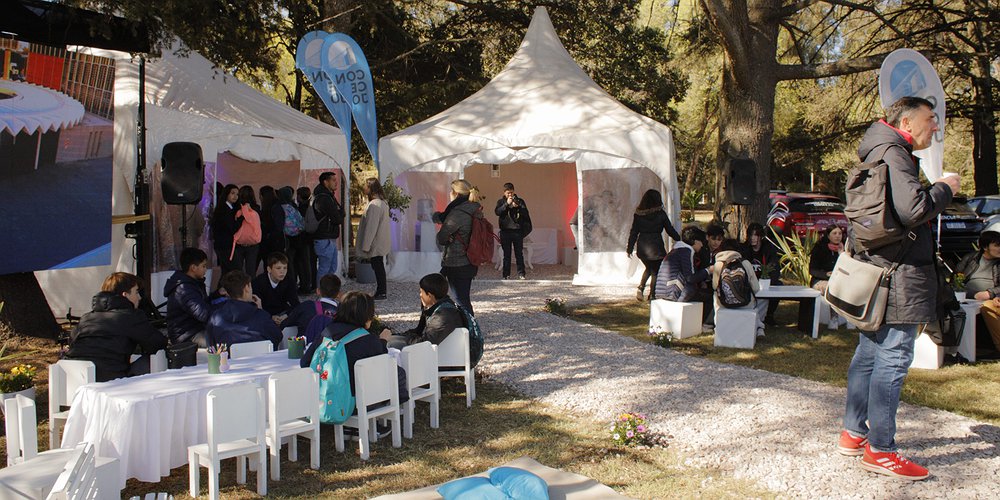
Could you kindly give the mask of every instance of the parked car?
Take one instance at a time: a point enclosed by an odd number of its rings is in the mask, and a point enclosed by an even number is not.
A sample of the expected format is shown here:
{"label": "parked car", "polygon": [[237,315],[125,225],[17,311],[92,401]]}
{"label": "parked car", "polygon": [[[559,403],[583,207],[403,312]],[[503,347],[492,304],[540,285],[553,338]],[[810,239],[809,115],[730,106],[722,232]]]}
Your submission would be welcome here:
{"label": "parked car", "polygon": [[[966,199],[961,197],[954,197],[952,202],[945,210],[940,219],[941,236],[939,241],[941,254],[949,264],[956,262],[964,255],[973,251],[978,242],[979,236],[985,227],[983,219],[974,211],[970,207]],[[938,223],[936,219],[931,221],[932,232],[937,239]]]}
{"label": "parked car", "polygon": [[993,224],[1000,221],[1000,195],[989,195],[970,198],[968,204],[969,208],[973,210],[976,214],[985,219],[985,226],[988,227]]}
{"label": "parked car", "polygon": [[768,218],[768,225],[773,228],[778,234],[789,235],[793,232],[801,236],[811,233],[820,232],[830,225],[835,224],[845,228],[849,225],[844,212],[844,203],[837,197],[832,195],[819,193],[796,193],[780,191],[771,191],[770,196],[772,208]]}

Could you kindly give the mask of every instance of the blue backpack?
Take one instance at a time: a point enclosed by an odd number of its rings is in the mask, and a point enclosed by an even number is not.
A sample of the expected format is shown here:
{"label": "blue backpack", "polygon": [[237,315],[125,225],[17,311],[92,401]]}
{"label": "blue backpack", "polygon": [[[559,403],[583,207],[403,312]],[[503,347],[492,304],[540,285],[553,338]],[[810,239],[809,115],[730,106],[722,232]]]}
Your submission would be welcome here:
{"label": "blue backpack", "polygon": [[288,203],[281,205],[284,212],[283,234],[287,236],[298,236],[305,228],[305,221],[302,215],[297,208]]}
{"label": "blue backpack", "polygon": [[457,304],[446,302],[441,306],[446,307],[450,306],[457,308],[462,314],[464,318],[463,322],[469,333],[470,359],[472,367],[475,367],[481,359],[484,352],[484,337],[476,318],[464,308]]}
{"label": "blue backpack", "polygon": [[351,391],[349,367],[345,350],[346,344],[370,333],[362,327],[354,330],[338,341],[327,338],[322,338],[322,343],[314,353],[310,368],[319,374],[320,419],[322,423],[342,424],[354,413],[356,404],[355,398]]}
{"label": "blue backpack", "polygon": [[320,301],[316,299],[315,304],[316,314],[308,323],[304,333],[301,334],[306,340],[307,345],[312,343],[315,339],[319,338],[321,333],[333,320],[335,310],[326,310]]}

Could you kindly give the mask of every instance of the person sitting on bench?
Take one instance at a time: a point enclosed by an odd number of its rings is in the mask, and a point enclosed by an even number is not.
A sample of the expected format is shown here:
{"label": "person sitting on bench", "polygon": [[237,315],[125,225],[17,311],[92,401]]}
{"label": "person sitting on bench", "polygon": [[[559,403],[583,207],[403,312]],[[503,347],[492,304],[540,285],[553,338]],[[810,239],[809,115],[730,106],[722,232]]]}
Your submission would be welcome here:
{"label": "person sitting on bench", "polygon": [[656,294],[654,298],[677,302],[703,302],[703,324],[710,324],[713,310],[711,289],[699,286],[711,277],[707,268],[695,269],[694,262],[694,256],[698,254],[706,244],[706,233],[698,227],[688,226],[681,231],[681,240],[676,242],[671,251],[667,254],[656,278]]}

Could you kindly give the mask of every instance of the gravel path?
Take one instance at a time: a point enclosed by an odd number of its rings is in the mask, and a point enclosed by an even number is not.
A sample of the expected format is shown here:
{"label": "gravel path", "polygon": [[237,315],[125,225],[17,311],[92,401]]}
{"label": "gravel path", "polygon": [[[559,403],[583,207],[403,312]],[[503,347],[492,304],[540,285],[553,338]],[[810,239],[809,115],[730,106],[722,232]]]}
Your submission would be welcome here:
{"label": "gravel path", "polygon": [[[692,466],[717,468],[790,498],[996,498],[1000,489],[1000,428],[944,411],[903,404],[899,410],[897,439],[905,456],[930,469],[932,477],[917,483],[886,478],[861,470],[856,458],[841,457],[834,449],[845,398],[845,389],[797,378],[683,355],[610,332],[542,312],[545,297],[562,297],[571,303],[618,300],[632,296],[634,287],[572,287],[566,282],[523,281],[519,282],[477,280],[473,286],[473,302],[487,339],[487,350],[479,369],[482,373],[541,401],[606,422],[618,411],[646,412],[655,431],[675,436],[670,442]],[[416,321],[417,286],[410,283],[391,283],[389,300],[378,303],[379,315],[389,323],[408,327]],[[344,289],[369,289],[374,287],[350,284]]]}

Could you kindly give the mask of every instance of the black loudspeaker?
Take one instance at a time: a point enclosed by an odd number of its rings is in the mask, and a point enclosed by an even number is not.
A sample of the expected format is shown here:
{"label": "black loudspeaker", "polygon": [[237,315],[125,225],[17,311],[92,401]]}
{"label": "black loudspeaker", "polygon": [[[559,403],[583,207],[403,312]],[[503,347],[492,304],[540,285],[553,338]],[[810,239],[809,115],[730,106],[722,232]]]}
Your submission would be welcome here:
{"label": "black loudspeaker", "polygon": [[161,162],[161,189],[165,203],[174,205],[181,204],[195,204],[200,202],[202,197],[204,178],[204,166],[201,147],[197,143],[187,142],[170,142],[163,147]]}
{"label": "black loudspeaker", "polygon": [[728,201],[732,204],[737,205],[748,205],[752,204],[756,195],[756,164],[753,160],[745,159],[732,159],[728,161],[725,171],[725,175],[727,186]]}

